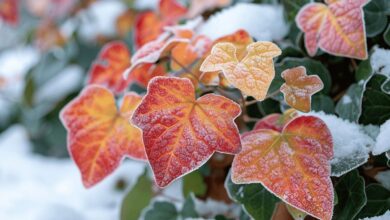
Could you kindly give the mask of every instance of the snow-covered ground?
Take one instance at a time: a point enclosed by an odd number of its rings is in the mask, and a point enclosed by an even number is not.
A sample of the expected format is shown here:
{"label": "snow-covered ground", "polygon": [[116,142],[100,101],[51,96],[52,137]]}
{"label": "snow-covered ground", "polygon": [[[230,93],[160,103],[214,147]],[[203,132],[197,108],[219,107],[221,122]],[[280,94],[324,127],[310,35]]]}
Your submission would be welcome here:
{"label": "snow-covered ground", "polygon": [[134,184],[139,175],[143,172],[145,165],[144,163],[132,161],[125,161],[114,174],[110,176],[101,183],[91,189],[85,189],[82,184],[79,172],[73,162],[69,159],[56,159],[43,157],[30,152],[31,147],[25,129],[21,126],[15,125],[0,135],[0,219],[15,220],[109,220],[119,219],[121,201],[126,192],[116,190],[115,187],[118,180],[124,180],[131,185]]}

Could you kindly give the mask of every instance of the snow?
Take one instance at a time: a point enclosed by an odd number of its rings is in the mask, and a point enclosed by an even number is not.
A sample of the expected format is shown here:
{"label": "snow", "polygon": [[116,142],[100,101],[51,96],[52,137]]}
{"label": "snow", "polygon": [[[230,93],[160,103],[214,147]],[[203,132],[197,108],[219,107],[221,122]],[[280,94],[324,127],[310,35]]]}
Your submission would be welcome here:
{"label": "snow", "polygon": [[377,137],[375,146],[374,146],[372,151],[373,155],[378,155],[390,150],[390,119],[380,126],[380,131]]}
{"label": "snow", "polygon": [[352,100],[350,96],[347,95],[342,98],[342,102],[343,104],[347,104],[352,103]]}
{"label": "snow", "polygon": [[64,98],[69,94],[74,91],[78,89],[80,85],[84,78],[83,71],[81,67],[76,65],[70,65],[64,69],[57,75],[51,79],[38,89],[36,96],[36,100],[38,103],[45,102],[55,102],[59,101]]}
{"label": "snow", "polygon": [[373,217],[367,218],[362,219],[364,220],[389,220],[390,218],[390,210],[387,211],[387,212],[380,216]]}
{"label": "snow", "polygon": [[82,185],[80,175],[74,163],[69,159],[62,159],[46,158],[29,152],[31,147],[25,129],[19,125],[14,125],[0,135],[0,154],[2,158],[0,162],[0,219],[17,220],[21,219],[34,220],[60,220],[64,219],[81,220],[96,220],[119,219],[120,204],[125,192],[116,190],[115,186],[118,180],[123,180],[132,185],[143,172],[145,165],[144,163],[127,160],[110,176],[101,183],[91,189],[85,189]]}
{"label": "snow", "polygon": [[243,3],[239,3],[234,6],[223,10],[210,17],[199,30],[200,34],[206,35],[213,39],[215,39],[232,33],[240,29],[244,29],[258,41],[272,41],[281,39],[288,33],[288,26],[285,21],[283,15],[283,8],[278,5],[274,5]]}
{"label": "snow", "polygon": [[390,190],[390,170],[386,170],[388,171],[383,171],[378,173],[375,177],[376,180],[383,185],[386,189]]}
{"label": "snow", "polygon": [[240,211],[240,206],[234,203],[229,204],[223,203],[225,202],[217,201],[212,199],[208,199],[204,201],[197,199],[194,200],[195,204],[195,208],[197,213],[201,216],[203,216],[211,218],[217,215],[222,213],[227,214],[230,216],[234,216],[238,218]]}
{"label": "snow", "polygon": [[115,0],[109,1],[97,1],[91,5],[88,9],[80,13],[81,23],[80,31],[80,35],[84,40],[91,41],[95,40],[97,36],[113,37],[116,33],[116,23],[117,17],[123,13],[127,8],[125,4],[121,1]]}
{"label": "snow", "polygon": [[332,176],[340,176],[361,165],[367,162],[371,149],[375,143],[373,139],[367,134],[365,132],[363,127],[355,123],[350,122],[337,117],[334,115],[328,115],[322,112],[314,113],[316,112],[311,112],[307,115],[312,115],[318,117],[324,121],[328,127],[332,135],[334,144],[334,157],[331,161],[332,169]]}
{"label": "snow", "polygon": [[374,72],[385,75],[385,76],[390,77],[390,50],[382,49],[378,47],[375,47],[370,59],[370,62]]}

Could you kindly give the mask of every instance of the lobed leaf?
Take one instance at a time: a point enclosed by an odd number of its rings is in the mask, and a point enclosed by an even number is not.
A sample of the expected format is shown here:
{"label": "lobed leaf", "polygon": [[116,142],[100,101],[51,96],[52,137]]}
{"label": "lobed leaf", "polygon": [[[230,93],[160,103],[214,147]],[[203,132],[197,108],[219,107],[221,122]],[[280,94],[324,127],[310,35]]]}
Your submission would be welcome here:
{"label": "lobed leaf", "polygon": [[131,65],[130,60],[131,56],[129,51],[125,43],[119,41],[115,41],[107,44],[103,47],[94,63],[91,68],[89,72],[89,77],[88,84],[96,84],[101,85],[106,87],[115,93],[118,94],[124,91],[130,83],[131,79],[124,80],[122,76],[124,71]]}
{"label": "lobed leaf", "polygon": [[305,34],[305,45],[310,56],[314,56],[318,48],[320,48],[328,53],[333,55],[354,58],[363,60],[367,59],[368,54],[367,52],[366,33],[364,25],[364,21],[363,6],[370,0],[358,0],[354,1],[346,0],[326,0],[326,5],[321,3],[309,3],[301,9],[296,17],[296,22],[298,26]]}
{"label": "lobed leaf", "polygon": [[281,54],[281,51],[278,46],[270,42],[257,42],[248,45],[246,49],[246,55],[240,62],[237,56],[237,49],[233,43],[218,43],[213,46],[211,53],[205,60],[200,68],[201,71],[206,72],[222,71],[230,84],[241,90],[244,94],[252,96],[258,100],[263,100],[267,93],[269,87],[275,75],[273,60],[273,58]]}
{"label": "lobed leaf", "polygon": [[108,90],[102,87],[96,85],[92,85],[85,88],[78,97],[71,102],[61,111],[60,116],[61,120],[68,132],[68,149],[73,159],[81,172],[83,182],[86,187],[90,187],[101,181],[108,175],[114,171],[124,156],[128,156],[137,159],[145,160],[146,156],[140,130],[129,123],[128,120],[137,106],[142,98],[134,93],[126,93],[119,111],[116,107],[114,95]]}
{"label": "lobed leaf", "polygon": [[316,75],[312,75],[308,76],[306,73],[306,67],[301,66],[290,69],[288,69],[282,72],[281,75],[285,82],[281,87],[280,90],[284,95],[285,100],[287,104],[296,109],[303,112],[309,112],[311,109],[311,96],[316,93],[323,89],[324,85],[320,78]]}
{"label": "lobed leaf", "polygon": [[261,129],[250,132],[242,137],[242,144],[243,148],[241,152],[235,156],[232,166],[232,178],[233,182],[239,184],[260,183],[270,191],[285,202],[300,210],[320,219],[331,219],[333,210],[333,189],[330,177],[330,165],[329,161],[333,156],[333,148],[332,137],[325,123],[320,118],[309,116],[301,116],[292,120],[286,125],[281,133],[271,130]]}
{"label": "lobed leaf", "polygon": [[143,138],[147,155],[154,174],[157,185],[161,187],[165,187],[173,181],[181,176],[186,174],[199,167],[210,158],[215,151],[231,154],[235,154],[239,152],[241,148],[241,143],[237,127],[233,120],[242,112],[239,105],[224,97],[212,94],[208,94],[195,101],[195,91],[194,87],[189,79],[182,79],[174,77],[156,77],[148,84],[148,92],[135,112],[132,118],[132,122],[143,130]]}

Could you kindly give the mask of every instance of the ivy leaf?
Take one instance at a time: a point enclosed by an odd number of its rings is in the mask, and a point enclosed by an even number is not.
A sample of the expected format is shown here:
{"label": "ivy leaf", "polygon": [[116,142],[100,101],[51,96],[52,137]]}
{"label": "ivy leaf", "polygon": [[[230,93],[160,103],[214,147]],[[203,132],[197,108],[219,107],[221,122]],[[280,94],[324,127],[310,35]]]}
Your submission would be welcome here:
{"label": "ivy leaf", "polygon": [[346,119],[352,122],[358,122],[359,119],[361,114],[362,102],[363,95],[365,88],[365,84],[363,81],[362,83],[356,84],[352,84],[348,89],[346,93],[337,104],[335,111],[341,118]]}
{"label": "ivy leaf", "polygon": [[365,191],[367,196],[367,202],[366,204],[360,212],[357,217],[359,219],[376,216],[383,215],[386,211],[390,209],[390,191],[383,187],[382,185],[378,184],[371,184],[366,187]]}
{"label": "ivy leaf", "polygon": [[149,42],[157,39],[160,34],[164,32],[164,27],[176,24],[180,19],[184,17],[188,10],[175,0],[159,0],[158,11],[159,12],[147,11],[139,14],[136,19],[135,30],[135,43],[138,49],[144,45]]}
{"label": "ivy leaf", "polygon": [[[246,49],[249,44],[253,43],[253,39],[252,38],[247,31],[243,30],[244,29],[240,29],[233,33],[219,38],[214,41],[213,45],[215,45],[219,43],[231,43],[235,45],[238,59],[243,59],[246,54]],[[220,83],[224,86],[228,88],[229,84],[225,78],[220,79],[220,71],[216,71],[214,72],[206,72],[202,74],[200,78],[201,78],[202,82],[207,85],[219,85]]]}
{"label": "ivy leaf", "polygon": [[364,14],[365,26],[366,32],[368,37],[374,37],[383,32],[383,30],[386,28],[387,22],[386,8],[390,8],[390,3],[386,0],[371,0],[368,4],[364,6]]}
{"label": "ivy leaf", "polygon": [[182,209],[180,212],[176,209],[175,205],[169,202],[163,201],[155,201],[149,209],[147,209],[144,215],[144,219],[151,220],[171,220],[184,219],[195,218],[199,217],[195,209],[195,205],[193,196],[191,194],[186,200],[183,205]]}
{"label": "ivy leaf", "polygon": [[366,203],[367,200],[364,188],[364,179],[358,174],[357,170],[354,170],[341,177],[340,181],[335,186],[338,197],[338,203],[335,207],[334,212],[334,219],[354,219],[356,216]]}
{"label": "ivy leaf", "polygon": [[[280,63],[276,64],[276,74],[275,78],[270,87],[269,93],[272,93],[278,90],[284,82],[281,76],[282,72],[287,69],[292,68],[299,66],[305,66],[308,75],[318,75],[323,83],[324,87],[320,94],[328,94],[331,89],[332,80],[330,74],[328,70],[321,62],[307,58],[286,58]],[[282,95],[279,100],[283,100]]]}
{"label": "ivy leaf", "polygon": [[324,122],[319,118],[311,116],[301,116],[295,118],[286,125],[281,133],[271,130],[256,130],[247,133],[242,136],[242,151],[235,156],[232,166],[232,181],[237,184],[260,183],[271,192],[288,204],[315,217],[322,219],[330,220],[333,212],[333,189],[330,177],[331,170],[329,161],[333,156],[333,146],[331,133]]}
{"label": "ivy leaf", "polygon": [[182,79],[174,77],[155,77],[149,84],[147,94],[135,112],[132,118],[133,123],[142,129],[144,142],[147,155],[155,176],[158,186],[165,187],[174,180],[198,168],[210,158],[212,154],[216,151],[223,153],[234,154],[238,153],[241,149],[240,139],[238,130],[234,120],[241,112],[240,106],[231,100],[224,97],[212,94],[208,94],[195,101],[195,90],[193,85],[189,79]]}
{"label": "ivy leaf", "polygon": [[247,184],[235,184],[232,182],[230,174],[226,178],[225,184],[229,197],[236,202],[240,203],[243,207],[244,211],[252,218],[258,220],[269,220],[272,216],[277,204],[280,200],[260,184],[259,183]]}
{"label": "ivy leaf", "polygon": [[258,100],[263,100],[266,96],[269,87],[275,75],[273,60],[273,58],[281,54],[281,51],[278,46],[270,42],[256,42],[247,46],[247,54],[240,62],[237,56],[237,49],[233,43],[219,43],[213,46],[211,53],[201,65],[200,70],[204,72],[209,72],[222,71],[230,84],[241,90],[244,94],[252,96]]}
{"label": "ivy leaf", "polygon": [[124,80],[122,76],[123,72],[130,66],[130,53],[125,43],[118,41],[116,41],[106,44],[100,52],[97,59],[96,59],[89,72],[89,76],[88,84],[97,84],[102,85],[106,87],[115,93],[118,94],[122,92],[126,89],[130,82],[130,80]]}
{"label": "ivy leaf", "polygon": [[268,115],[260,120],[256,122],[255,126],[254,126],[253,130],[264,129],[268,129],[276,131],[281,132],[286,124],[287,124],[298,115],[296,110],[292,109],[286,110],[283,114],[275,113]]}
{"label": "ivy leaf", "polygon": [[190,195],[192,193],[196,194],[194,195],[202,196],[206,193],[207,187],[203,180],[203,177],[200,171],[196,170],[198,171],[194,171],[183,177],[183,195],[186,197]]}
{"label": "ivy leaf", "polygon": [[128,156],[137,159],[145,160],[146,158],[144,147],[140,130],[129,123],[128,120],[137,106],[141,102],[141,97],[133,93],[126,94],[123,100],[120,110],[117,109],[114,96],[109,90],[99,86],[93,85],[85,88],[78,97],[71,102],[61,111],[60,116],[62,122],[68,132],[68,148],[73,159],[81,172],[83,183],[85,187],[91,187],[102,180],[116,169],[123,157]]}
{"label": "ivy leaf", "polygon": [[318,112],[322,111],[328,114],[333,114],[335,110],[334,110],[335,108],[333,100],[329,96],[321,94],[317,94],[312,97],[312,111]]}
{"label": "ivy leaf", "polygon": [[16,26],[19,22],[19,0],[2,0],[0,3],[0,18],[10,25]]}
{"label": "ivy leaf", "polygon": [[333,55],[354,58],[363,60],[367,59],[368,54],[367,51],[366,34],[364,26],[363,13],[363,6],[370,0],[358,0],[354,1],[344,0],[340,0],[336,1],[332,0],[325,0],[326,4],[318,3],[310,3],[301,8],[296,18],[296,22],[298,26],[305,34],[305,45],[310,56],[314,56],[319,48]]}
{"label": "ivy leaf", "polygon": [[300,111],[305,112],[309,112],[311,109],[311,96],[316,93],[323,89],[324,85],[320,78],[316,75],[307,76],[306,72],[306,68],[302,66],[301,66],[283,71],[281,75],[286,82],[281,86],[280,90],[284,95],[286,103],[292,107]]}
{"label": "ivy leaf", "polygon": [[148,206],[149,203],[153,196],[152,186],[152,182],[148,177],[147,173],[145,171],[144,174],[140,176],[137,182],[133,187],[127,194],[124,199],[122,203],[121,212],[121,219],[138,219],[140,216],[143,209]]}
{"label": "ivy leaf", "polygon": [[152,207],[145,212],[144,219],[151,220],[163,220],[161,219],[168,220],[177,220],[179,214],[176,209],[175,205],[169,202],[163,201],[157,201],[153,202]]}
{"label": "ivy leaf", "polygon": [[132,64],[129,68],[125,70],[124,74],[124,78],[127,79],[130,74],[141,64],[153,64],[157,62],[161,58],[159,57],[165,56],[179,43],[189,42],[189,39],[179,38],[169,38],[170,35],[162,34],[159,39],[149,42],[142,47],[135,53],[131,59]]}
{"label": "ivy leaf", "polygon": [[387,80],[387,77],[380,75],[374,75],[372,79],[367,83],[366,89],[363,96],[362,113],[360,120],[361,123],[366,124],[370,124],[379,125],[383,124],[386,120],[390,119],[390,96],[382,91],[381,87],[383,83]]}
{"label": "ivy leaf", "polygon": [[390,25],[389,25],[384,33],[383,37],[387,45],[390,46]]}

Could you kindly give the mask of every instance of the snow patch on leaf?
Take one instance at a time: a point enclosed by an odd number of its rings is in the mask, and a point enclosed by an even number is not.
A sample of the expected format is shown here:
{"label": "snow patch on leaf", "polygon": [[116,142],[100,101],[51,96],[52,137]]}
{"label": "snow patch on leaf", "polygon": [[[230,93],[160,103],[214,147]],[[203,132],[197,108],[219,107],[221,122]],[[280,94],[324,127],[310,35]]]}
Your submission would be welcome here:
{"label": "snow patch on leaf", "polygon": [[389,86],[384,87],[389,83],[390,79],[390,50],[382,49],[378,47],[377,46],[371,56],[370,61],[372,68],[375,73],[383,75],[387,77],[388,79],[382,84],[381,88],[385,93],[390,94],[390,88],[386,88]]}
{"label": "snow patch on leaf", "polygon": [[266,41],[270,41],[282,39],[288,33],[288,27],[283,16],[283,8],[278,5],[264,5],[245,3],[239,3],[232,7],[225,9],[211,17],[199,30],[200,34],[206,35],[213,39],[216,39],[225,35],[227,35],[239,29],[244,29],[257,40]]}
{"label": "snow patch on leaf", "polygon": [[384,214],[380,216],[373,217],[361,219],[364,220],[386,220],[390,219],[390,210],[388,211]]}
{"label": "snow patch on leaf", "polygon": [[333,137],[334,145],[334,156],[331,162],[332,169],[331,176],[340,176],[361,165],[367,162],[371,148],[374,146],[374,140],[370,136],[366,134],[363,127],[355,123],[350,122],[337,117],[334,115],[328,115],[322,112],[314,113],[316,112],[311,112],[307,115],[312,115],[321,118],[327,125],[330,130]]}
{"label": "snow patch on leaf", "polygon": [[376,143],[372,151],[373,155],[378,155],[390,150],[390,119],[380,126],[380,130],[376,140]]}

